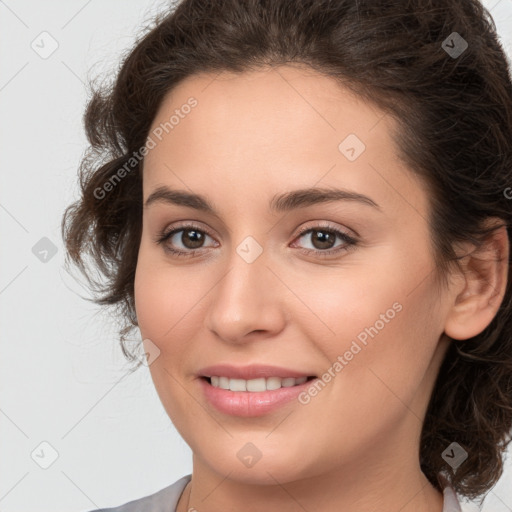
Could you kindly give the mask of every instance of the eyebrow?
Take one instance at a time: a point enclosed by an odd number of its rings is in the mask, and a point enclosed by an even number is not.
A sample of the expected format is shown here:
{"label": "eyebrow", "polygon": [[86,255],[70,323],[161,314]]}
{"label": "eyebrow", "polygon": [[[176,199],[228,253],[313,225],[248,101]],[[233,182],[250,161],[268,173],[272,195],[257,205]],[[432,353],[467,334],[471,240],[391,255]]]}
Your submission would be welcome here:
{"label": "eyebrow", "polygon": [[[321,188],[306,188],[291,191],[276,195],[271,200],[269,204],[269,210],[272,212],[285,212],[318,204],[339,201],[355,201],[372,207],[381,211],[381,207],[371,198],[362,194],[343,189]],[[201,195],[180,190],[171,189],[166,186],[160,186],[151,193],[144,204],[144,209],[155,203],[161,203],[172,204],[191,208],[218,216],[219,214],[207,198]]]}

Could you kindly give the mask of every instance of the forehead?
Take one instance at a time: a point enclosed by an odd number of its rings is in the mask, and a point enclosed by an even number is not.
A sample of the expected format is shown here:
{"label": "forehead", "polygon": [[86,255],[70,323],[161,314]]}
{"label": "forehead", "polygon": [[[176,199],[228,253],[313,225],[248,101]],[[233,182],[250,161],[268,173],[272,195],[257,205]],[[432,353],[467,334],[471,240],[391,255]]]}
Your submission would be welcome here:
{"label": "forehead", "polygon": [[396,127],[395,120],[333,80],[306,67],[282,66],[276,68],[240,73],[205,73],[188,77],[166,95],[152,124],[150,133],[160,130],[160,139],[144,160],[145,197],[150,187],[165,183],[191,188],[200,193],[209,194],[208,184],[229,185],[240,194],[247,195],[247,183],[267,188],[271,191],[312,186],[320,181],[325,184],[371,190],[378,195],[389,194],[395,180],[406,181],[404,193],[414,193],[409,189],[419,186],[397,155],[392,135]]}
{"label": "forehead", "polygon": [[[257,152],[258,148],[285,149],[287,143],[300,142],[299,147],[293,147],[294,151],[306,150],[324,140],[322,147],[335,143],[350,133],[356,134],[370,145],[390,143],[388,129],[394,122],[382,112],[330,78],[319,74],[309,68],[286,65],[280,67],[240,73],[204,73],[188,77],[166,95],[152,124],[152,130],[168,122],[174,112],[181,115],[179,120],[175,118],[172,134],[181,138],[187,137],[189,144],[199,143],[194,136],[207,136],[210,141],[215,139],[224,140],[227,134],[233,143],[250,143]],[[192,97],[198,103],[192,110],[186,106]],[[377,131],[373,129],[382,122],[382,126]]]}

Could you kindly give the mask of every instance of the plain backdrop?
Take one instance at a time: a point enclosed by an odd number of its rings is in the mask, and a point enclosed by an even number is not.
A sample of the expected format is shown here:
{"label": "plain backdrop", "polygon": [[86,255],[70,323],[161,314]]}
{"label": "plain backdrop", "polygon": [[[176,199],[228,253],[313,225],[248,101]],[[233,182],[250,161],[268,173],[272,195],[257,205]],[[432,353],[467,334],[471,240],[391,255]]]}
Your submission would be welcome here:
{"label": "plain backdrop", "polygon": [[[168,2],[151,0],[55,0],[37,1],[0,0],[0,132],[2,148],[0,159],[2,183],[0,190],[0,305],[1,339],[0,376],[0,511],[5,512],[76,512],[116,505],[153,493],[192,471],[191,452],[166,415],[145,366],[131,374],[119,347],[116,325],[95,306],[79,297],[87,291],[65,271],[60,226],[63,211],[78,195],[77,168],[86,146],[82,120],[87,94],[84,86],[88,78],[115,71],[120,57],[156,13],[168,8]],[[509,456],[503,477],[484,502],[483,512],[512,512],[512,466]],[[483,1],[493,16],[507,53],[512,56],[512,0]]]}

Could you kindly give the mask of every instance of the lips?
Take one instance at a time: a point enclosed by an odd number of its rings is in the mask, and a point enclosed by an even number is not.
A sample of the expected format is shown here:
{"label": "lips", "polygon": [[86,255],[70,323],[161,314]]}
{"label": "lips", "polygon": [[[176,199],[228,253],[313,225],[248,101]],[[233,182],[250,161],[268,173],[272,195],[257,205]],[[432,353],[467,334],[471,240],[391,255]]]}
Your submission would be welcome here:
{"label": "lips", "polygon": [[[207,402],[223,414],[248,418],[269,414],[288,404],[293,403],[297,398],[317,377],[312,373],[281,367],[266,365],[253,365],[240,367],[224,364],[206,367],[201,369],[198,376],[199,385]],[[262,381],[266,381],[264,387]]]}
{"label": "lips", "polygon": [[318,379],[309,380],[301,384],[289,387],[283,387],[273,390],[267,390],[259,392],[241,391],[233,391],[215,387],[211,385],[205,377],[198,379],[200,388],[206,401],[218,411],[226,415],[242,417],[255,417],[272,413],[289,404],[295,403],[295,407],[299,406],[298,397],[301,393],[305,392],[308,386],[313,383]]}

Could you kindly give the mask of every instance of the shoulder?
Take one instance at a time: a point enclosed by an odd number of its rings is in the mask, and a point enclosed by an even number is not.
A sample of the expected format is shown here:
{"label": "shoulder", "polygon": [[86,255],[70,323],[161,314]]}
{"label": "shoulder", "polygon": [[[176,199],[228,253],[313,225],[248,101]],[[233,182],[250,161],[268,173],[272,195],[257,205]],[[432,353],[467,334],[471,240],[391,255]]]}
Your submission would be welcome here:
{"label": "shoulder", "polygon": [[175,512],[175,508],[184,489],[191,478],[190,474],[181,478],[172,484],[160,490],[153,494],[126,503],[117,507],[92,510],[88,512]]}

